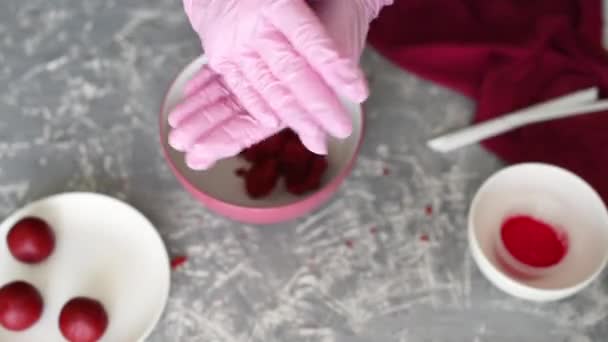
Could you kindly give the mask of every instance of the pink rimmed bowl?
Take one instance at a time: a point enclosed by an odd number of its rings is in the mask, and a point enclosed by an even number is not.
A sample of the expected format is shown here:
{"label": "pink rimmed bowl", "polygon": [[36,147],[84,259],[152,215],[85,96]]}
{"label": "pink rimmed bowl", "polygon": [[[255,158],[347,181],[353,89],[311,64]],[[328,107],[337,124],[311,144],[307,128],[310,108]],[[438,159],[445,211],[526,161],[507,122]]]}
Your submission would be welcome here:
{"label": "pink rimmed bowl", "polygon": [[219,214],[240,222],[255,224],[270,224],[279,223],[295,219],[311,212],[329,200],[336,192],[353,167],[363,138],[364,120],[361,105],[344,101],[344,105],[352,116],[353,126],[353,134],[345,140],[330,139],[328,149],[329,166],[324,176],[321,187],[318,191],[302,196],[295,196],[286,191],[282,179],[270,195],[262,199],[251,199],[246,193],[243,178],[238,176],[234,170],[248,166],[247,162],[237,157],[222,160],[209,170],[197,171],[188,168],[184,159],[184,154],[173,149],[168,143],[169,127],[167,117],[172,108],[182,100],[185,83],[206,63],[205,57],[201,56],[184,68],[171,85],[162,104],[160,116],[160,136],[163,153],[173,173],[185,189],[189,192],[205,206]]}

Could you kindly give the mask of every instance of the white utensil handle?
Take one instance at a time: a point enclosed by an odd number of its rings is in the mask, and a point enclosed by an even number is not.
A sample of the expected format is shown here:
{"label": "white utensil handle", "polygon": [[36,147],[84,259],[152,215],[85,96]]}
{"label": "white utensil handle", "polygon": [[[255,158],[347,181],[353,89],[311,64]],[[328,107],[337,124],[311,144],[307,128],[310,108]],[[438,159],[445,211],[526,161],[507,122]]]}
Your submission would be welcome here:
{"label": "white utensil handle", "polygon": [[598,98],[597,88],[590,88],[535,105],[526,108],[497,118],[485,121],[465,129],[455,132],[447,134],[429,141],[428,146],[435,150],[442,152],[447,152],[500,134],[519,127],[533,123],[558,118],[600,111],[608,109],[607,101],[591,102]]}
{"label": "white utensil handle", "polygon": [[603,100],[592,103],[572,108],[551,108],[546,111],[530,113],[526,113],[521,116],[523,125],[535,123],[544,121],[557,119],[593,113],[608,110],[608,100]]}
{"label": "white utensil handle", "polygon": [[437,151],[446,152],[472,144],[512,129],[518,125],[518,117],[510,116],[508,115],[495,119],[484,121],[468,128],[433,139],[428,142],[428,146]]}
{"label": "white utensil handle", "polygon": [[599,94],[597,87],[593,87],[589,88],[564,95],[526,108],[527,109],[540,109],[550,107],[574,107],[577,105],[587,103],[591,103],[598,100]]}

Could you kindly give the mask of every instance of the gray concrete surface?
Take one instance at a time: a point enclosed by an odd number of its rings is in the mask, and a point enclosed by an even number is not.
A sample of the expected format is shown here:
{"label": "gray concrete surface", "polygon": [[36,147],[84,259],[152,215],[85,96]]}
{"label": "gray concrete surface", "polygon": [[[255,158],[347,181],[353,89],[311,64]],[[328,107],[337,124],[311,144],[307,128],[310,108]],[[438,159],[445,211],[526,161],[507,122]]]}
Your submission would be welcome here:
{"label": "gray concrete surface", "polygon": [[[535,304],[519,301],[499,292],[482,277],[466,251],[465,216],[470,197],[482,180],[501,165],[476,146],[442,157],[424,147],[425,138],[467,123],[472,107],[468,100],[397,70],[372,52],[367,52],[363,60],[374,94],[366,105],[368,124],[366,139],[355,171],[328,207],[290,224],[268,229],[237,224],[207,212],[179,186],[162,159],[157,138],[157,116],[162,96],[174,75],[200,52],[198,40],[190,30],[178,0],[2,0],[0,6],[0,215],[5,215],[32,200],[58,192],[80,190],[101,192],[122,198],[139,208],[157,225],[172,255],[188,254],[190,262],[172,275],[172,291],[165,315],[148,341],[261,342],[363,342],[506,341],[579,342],[608,340],[608,273],[577,297],[554,304]],[[425,212],[428,205],[434,208],[431,216]]]}

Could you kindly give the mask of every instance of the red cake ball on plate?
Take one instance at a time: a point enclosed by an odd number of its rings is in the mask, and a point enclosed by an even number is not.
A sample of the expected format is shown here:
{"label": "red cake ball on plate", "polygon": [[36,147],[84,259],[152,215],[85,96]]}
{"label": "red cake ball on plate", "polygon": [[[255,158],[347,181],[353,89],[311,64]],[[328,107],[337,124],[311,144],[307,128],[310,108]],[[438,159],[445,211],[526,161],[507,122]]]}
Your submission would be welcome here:
{"label": "red cake ball on plate", "polygon": [[77,297],[72,299],[66,304],[61,311],[59,319],[59,327],[64,337],[71,342],[93,342],[97,341],[102,337],[106,330],[108,325],[108,317],[104,308],[100,302],[93,299],[81,297]]}
{"label": "red cake ball on plate", "polygon": [[21,331],[27,329],[39,320],[43,309],[43,299],[37,290],[31,285],[22,281],[15,281],[0,288],[0,325],[9,330],[16,331]]}
{"label": "red cake ball on plate", "polygon": [[42,219],[34,217],[27,217],[18,221],[10,230],[6,239],[9,250],[14,257],[18,260],[25,263],[38,263],[43,261],[50,256],[54,249],[55,245],[55,236],[50,226]]}

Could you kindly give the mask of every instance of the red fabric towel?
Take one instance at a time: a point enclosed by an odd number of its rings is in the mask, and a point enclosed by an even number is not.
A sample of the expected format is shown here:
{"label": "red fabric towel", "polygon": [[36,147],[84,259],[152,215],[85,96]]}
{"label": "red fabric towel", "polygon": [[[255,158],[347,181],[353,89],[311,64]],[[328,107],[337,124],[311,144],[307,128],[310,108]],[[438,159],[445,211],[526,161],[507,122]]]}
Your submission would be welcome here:
{"label": "red fabric towel", "polygon": [[[602,96],[608,94],[608,58],[602,48],[602,0],[396,0],[394,5],[384,9],[380,17],[373,23],[369,38],[372,45],[382,54],[400,66],[424,78],[431,80],[469,96],[477,102],[475,121],[481,121],[570,92],[597,85]],[[485,141],[483,145],[507,162],[541,161],[561,166],[575,172],[590,182],[608,204],[608,113],[598,113],[531,125]]]}

